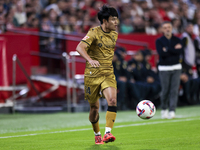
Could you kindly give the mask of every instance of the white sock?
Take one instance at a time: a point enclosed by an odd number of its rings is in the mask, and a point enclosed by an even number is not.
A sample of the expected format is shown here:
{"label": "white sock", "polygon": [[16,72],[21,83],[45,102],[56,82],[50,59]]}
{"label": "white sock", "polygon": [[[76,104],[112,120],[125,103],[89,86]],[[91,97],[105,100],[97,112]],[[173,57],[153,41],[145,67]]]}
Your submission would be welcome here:
{"label": "white sock", "polygon": [[95,136],[101,135],[100,131],[97,133],[94,132]]}
{"label": "white sock", "polygon": [[105,127],[105,135],[107,132],[111,132],[111,128],[109,127]]}

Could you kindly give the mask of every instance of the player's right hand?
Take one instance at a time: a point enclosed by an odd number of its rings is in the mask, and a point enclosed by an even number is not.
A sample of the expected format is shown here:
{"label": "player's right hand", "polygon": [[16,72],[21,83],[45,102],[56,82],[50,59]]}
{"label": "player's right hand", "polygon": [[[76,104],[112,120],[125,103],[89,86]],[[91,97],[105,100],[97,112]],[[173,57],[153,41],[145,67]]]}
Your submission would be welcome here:
{"label": "player's right hand", "polygon": [[91,60],[89,61],[88,61],[91,66],[94,67],[95,67],[95,68],[100,66],[100,63],[96,60]]}

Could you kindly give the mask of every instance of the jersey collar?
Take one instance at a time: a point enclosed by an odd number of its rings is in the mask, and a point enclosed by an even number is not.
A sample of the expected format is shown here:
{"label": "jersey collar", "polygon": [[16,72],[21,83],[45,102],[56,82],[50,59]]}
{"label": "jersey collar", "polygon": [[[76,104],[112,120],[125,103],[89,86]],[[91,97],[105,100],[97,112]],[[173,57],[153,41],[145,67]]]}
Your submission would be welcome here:
{"label": "jersey collar", "polygon": [[102,29],[101,25],[100,27],[103,32],[108,34],[109,33],[111,32],[106,32]]}

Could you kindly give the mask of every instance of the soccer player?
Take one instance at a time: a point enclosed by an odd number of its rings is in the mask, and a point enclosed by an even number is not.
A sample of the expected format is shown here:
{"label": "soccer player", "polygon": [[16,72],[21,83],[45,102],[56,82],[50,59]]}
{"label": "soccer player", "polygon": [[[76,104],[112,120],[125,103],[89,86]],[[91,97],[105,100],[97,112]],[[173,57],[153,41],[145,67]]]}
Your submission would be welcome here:
{"label": "soccer player", "polygon": [[[98,18],[101,24],[101,25],[90,29],[87,34],[78,45],[76,49],[82,57],[86,59],[86,66],[84,75],[85,93],[85,99],[89,101],[90,107],[89,120],[91,123],[94,131],[95,137],[95,144],[103,144],[108,142],[112,142],[116,139],[111,133],[111,128],[112,130],[116,117],[117,107],[117,101],[116,97],[117,93],[117,89],[115,76],[113,72],[112,60],[114,55],[114,51],[118,34],[115,30],[117,29],[118,21],[118,14],[115,8],[104,5],[98,13]],[[105,134],[102,140],[99,124],[99,99],[101,95],[105,97],[108,104],[108,108],[106,114],[106,121]]]}

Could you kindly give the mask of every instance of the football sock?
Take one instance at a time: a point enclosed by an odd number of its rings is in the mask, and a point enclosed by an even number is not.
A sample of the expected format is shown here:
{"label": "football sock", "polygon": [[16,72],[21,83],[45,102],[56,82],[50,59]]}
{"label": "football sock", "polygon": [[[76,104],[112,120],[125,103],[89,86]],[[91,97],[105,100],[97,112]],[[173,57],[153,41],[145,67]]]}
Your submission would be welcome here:
{"label": "football sock", "polygon": [[106,123],[105,134],[107,132],[111,132],[112,127],[113,129],[114,123],[116,118],[117,108],[116,106],[108,106],[108,108],[106,114]]}
{"label": "football sock", "polygon": [[111,131],[111,128],[109,127],[105,127],[105,134],[108,133],[112,132]]}
{"label": "football sock", "polygon": [[101,135],[100,131],[97,133],[94,132],[95,136]]}
{"label": "football sock", "polygon": [[97,133],[95,135],[99,133],[100,133],[99,120],[99,115],[98,113],[98,117],[96,121],[95,122],[91,122],[93,129],[94,133]]}

